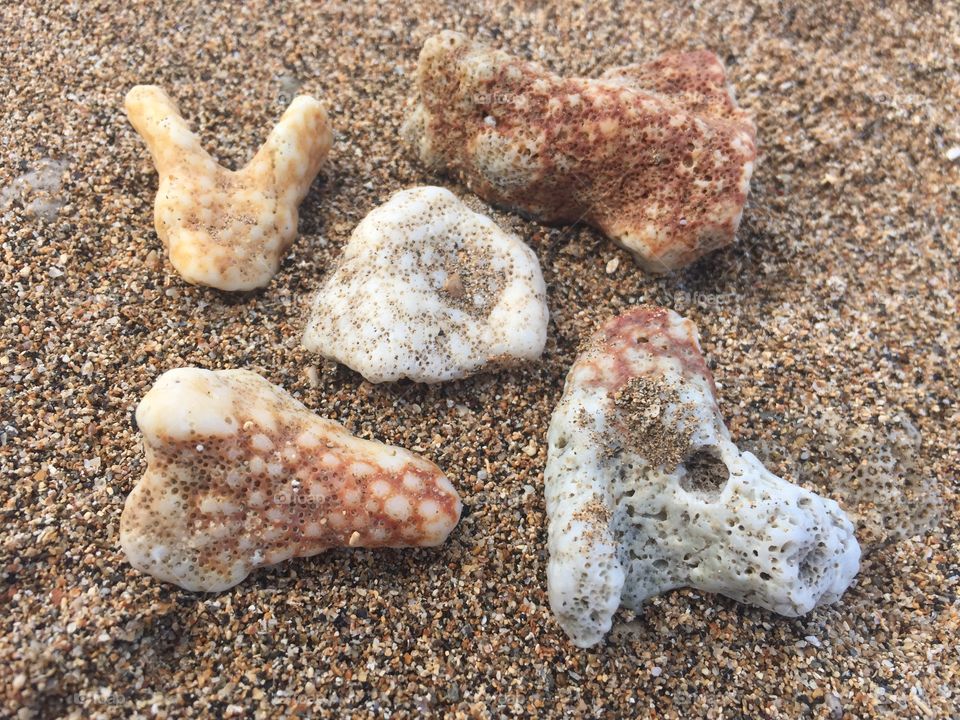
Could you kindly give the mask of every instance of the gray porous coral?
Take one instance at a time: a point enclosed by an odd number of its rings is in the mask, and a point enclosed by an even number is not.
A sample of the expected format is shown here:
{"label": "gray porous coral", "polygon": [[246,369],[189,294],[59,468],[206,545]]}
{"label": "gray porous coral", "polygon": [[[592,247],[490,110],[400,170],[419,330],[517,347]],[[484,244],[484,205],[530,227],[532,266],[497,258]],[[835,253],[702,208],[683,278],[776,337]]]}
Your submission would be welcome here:
{"label": "gray porous coral", "polygon": [[751,453],[737,449],[719,412],[713,380],[702,355],[693,323],[664,308],[642,305],[604,324],[569,371],[562,397],[551,419],[545,482],[550,557],[547,574],[551,607],[574,644],[588,647],[602,640],[619,605],[637,611],[648,597],[685,585],[720,594],[792,617],[837,600],[858,572],[860,551],[852,525],[837,503],[771,474]]}

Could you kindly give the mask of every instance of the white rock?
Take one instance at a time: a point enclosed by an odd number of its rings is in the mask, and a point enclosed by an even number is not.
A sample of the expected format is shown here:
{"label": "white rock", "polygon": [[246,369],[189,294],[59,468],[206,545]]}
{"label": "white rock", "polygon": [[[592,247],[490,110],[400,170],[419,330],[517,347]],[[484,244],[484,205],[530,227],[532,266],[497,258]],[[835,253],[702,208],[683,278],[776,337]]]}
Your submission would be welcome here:
{"label": "white rock", "polygon": [[684,585],[718,593],[789,616],[804,614],[816,606],[836,601],[858,571],[860,552],[851,524],[835,502],[772,475],[751,453],[737,450],[717,408],[713,380],[701,353],[693,323],[666,309],[642,305],[606,323],[569,371],[563,396],[551,420],[545,482],[550,558],[547,572],[550,603],[561,625],[576,645],[587,647],[602,640],[619,605],[638,610],[647,598]]}
{"label": "white rock", "polygon": [[517,237],[503,231],[491,219],[470,210],[450,192],[440,187],[419,187],[396,193],[388,202],[369,213],[355,229],[337,267],[318,292],[303,340],[304,347],[347,365],[373,383],[403,379],[432,383],[466,377],[488,366],[501,366],[538,358],[544,349],[548,317],[545,286],[536,255]]}

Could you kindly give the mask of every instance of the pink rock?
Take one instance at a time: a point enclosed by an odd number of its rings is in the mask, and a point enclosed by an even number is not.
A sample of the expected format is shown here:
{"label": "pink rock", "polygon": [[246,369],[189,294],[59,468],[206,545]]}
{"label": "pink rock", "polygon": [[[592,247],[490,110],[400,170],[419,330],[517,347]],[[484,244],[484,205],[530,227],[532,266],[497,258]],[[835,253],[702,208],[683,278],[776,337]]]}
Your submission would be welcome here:
{"label": "pink rock", "polygon": [[734,242],[756,157],[754,126],[747,113],[736,105],[720,60],[712,52],[672,53],[646,64],[613,68],[597,79],[560,77],[539,66],[488,48],[452,31],[428,38],[421,53],[417,76],[418,102],[404,126],[404,135],[426,166],[448,170],[488,202],[512,208],[548,223],[588,222],[631,252],[647,271],[662,273],[681,267],[709,252]]}
{"label": "pink rock", "polygon": [[148,469],[129,495],[121,517],[120,542],[131,563],[137,569],[189,590],[220,591],[238,583],[256,568],[342,546],[372,548],[440,545],[458,522],[462,504],[454,487],[435,464],[405,450],[352,436],[338,423],[316,416],[287,393],[250,371],[179,368],[163,374],[140,403],[135,417],[143,436]]}

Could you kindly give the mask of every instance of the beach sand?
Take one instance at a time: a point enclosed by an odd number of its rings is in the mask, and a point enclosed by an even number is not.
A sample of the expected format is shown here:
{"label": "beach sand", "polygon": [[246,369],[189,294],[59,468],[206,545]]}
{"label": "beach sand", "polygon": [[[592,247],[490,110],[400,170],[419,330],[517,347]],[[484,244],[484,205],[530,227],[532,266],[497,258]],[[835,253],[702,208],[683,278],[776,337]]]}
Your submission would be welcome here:
{"label": "beach sand", "polygon": [[[651,3],[548,5],[257,3],[168,3],[168,10],[131,9],[123,3],[5,3],[0,9],[0,473],[0,594],[0,714],[19,718],[344,716],[388,717],[940,718],[960,715],[958,499],[958,198],[960,182],[960,7],[955,3],[802,3],[702,2],[690,10],[659,0]],[[552,322],[541,362],[434,387],[401,383],[376,386],[299,348],[309,302],[358,220],[400,188],[441,183],[482,209],[463,187],[421,169],[398,139],[423,39],[444,28],[458,30],[564,73],[591,75],[673,49],[712,48],[725,62],[739,100],[757,119],[760,156],[737,244],[667,277],[645,275],[620,248],[587,227],[548,228],[501,211],[487,211],[536,250],[547,282]],[[651,601],[640,614],[621,612],[607,641],[587,651],[574,649],[552,618],[545,591],[546,529],[542,487],[547,425],[578,347],[601,321],[640,301],[664,303],[696,321],[733,436],[781,475],[838,500],[856,522],[864,554],[860,575],[839,603],[792,620],[708,594],[679,589]],[[414,449],[442,466],[464,497],[464,518],[443,548],[417,551],[335,551],[257,572],[237,587],[216,595],[193,595],[132,570],[117,545],[122,502],[145,468],[132,410],[161,372],[183,365],[254,369],[357,434]],[[262,291],[237,296],[186,284],[173,272],[152,226],[157,177],[145,147],[122,114],[122,96],[136,83],[158,83],[172,95],[213,156],[234,168],[246,163],[297,90],[326,101],[336,133],[331,156],[301,207],[300,236],[272,283]]]}

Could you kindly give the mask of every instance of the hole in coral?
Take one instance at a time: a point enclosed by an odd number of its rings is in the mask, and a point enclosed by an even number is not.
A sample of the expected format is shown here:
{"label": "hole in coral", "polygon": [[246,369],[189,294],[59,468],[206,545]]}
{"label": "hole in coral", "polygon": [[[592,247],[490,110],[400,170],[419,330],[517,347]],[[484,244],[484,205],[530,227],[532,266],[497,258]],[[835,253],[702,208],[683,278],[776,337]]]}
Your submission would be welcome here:
{"label": "hole in coral", "polygon": [[680,479],[680,484],[683,490],[699,497],[706,502],[712,502],[718,499],[726,482],[729,478],[729,472],[717,449],[712,447],[702,447],[695,450],[682,464],[683,473]]}
{"label": "hole in coral", "polygon": [[798,572],[799,578],[805,585],[816,585],[820,580],[826,555],[822,548],[818,547],[808,552],[804,557],[800,559],[798,566]]}

